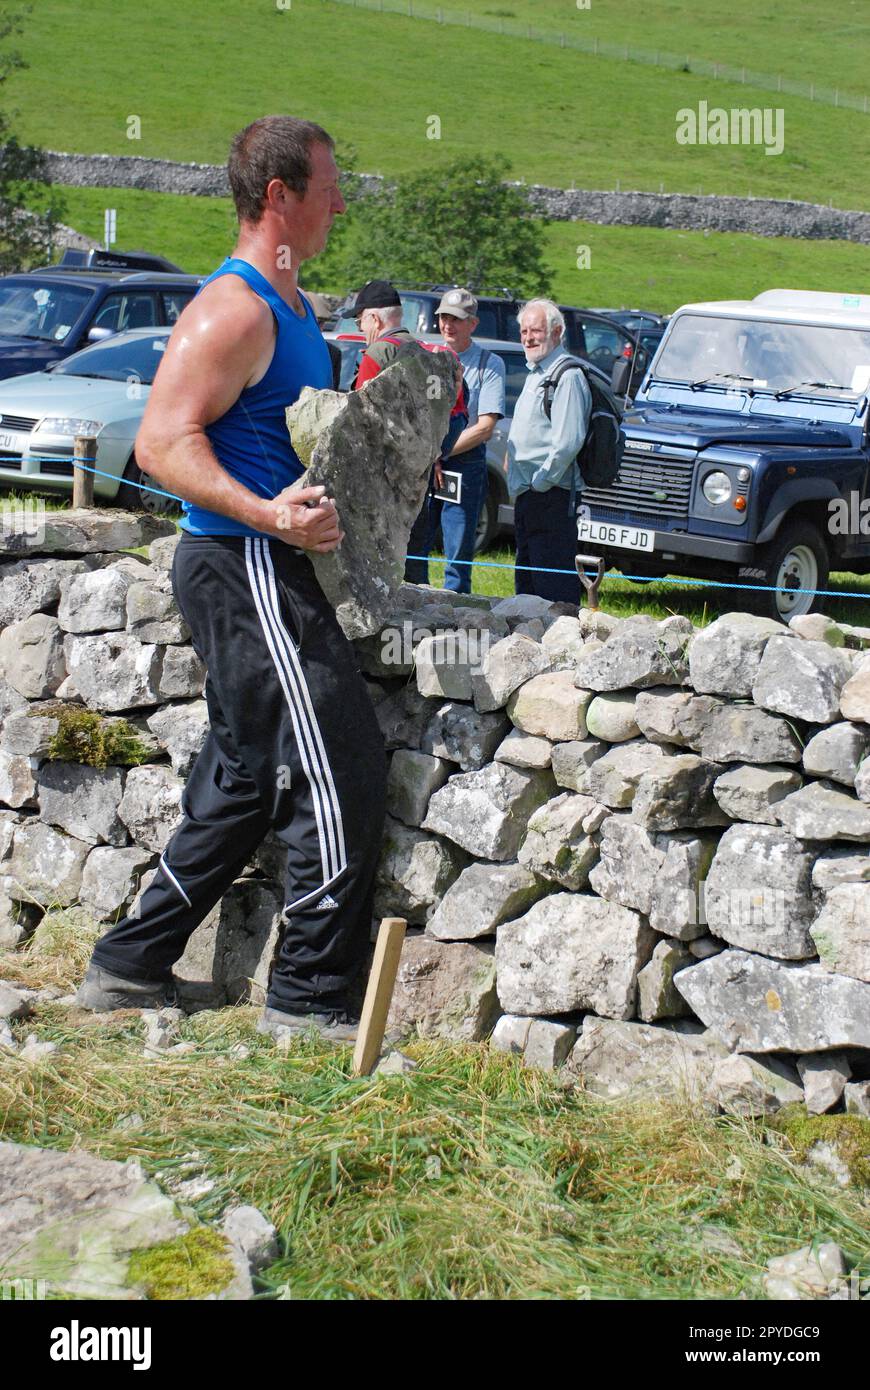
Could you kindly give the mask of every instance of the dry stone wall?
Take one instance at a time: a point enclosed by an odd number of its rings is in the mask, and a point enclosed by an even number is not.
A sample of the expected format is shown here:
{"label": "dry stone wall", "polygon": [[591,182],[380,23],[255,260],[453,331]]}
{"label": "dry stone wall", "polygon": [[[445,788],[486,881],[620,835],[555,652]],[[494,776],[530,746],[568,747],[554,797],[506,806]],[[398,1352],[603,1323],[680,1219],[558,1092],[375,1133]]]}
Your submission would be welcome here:
{"label": "dry stone wall", "polygon": [[[763,1112],[804,1097],[810,1109],[870,1113],[870,632],[813,615],[781,625],[737,612],[699,631],[685,618],[618,617],[525,597],[493,601],[404,585],[385,629],[355,644],[390,753],[389,814],[377,882],[376,915],[401,915],[410,922],[390,1022],[448,1039],[490,1041],[538,1066],[561,1066],[595,1092],[612,1097],[633,1089],[688,1093],[702,1103]],[[46,910],[83,910],[106,926],[130,909],[180,817],[182,786],[207,730],[203,670],[173,600],[169,575],[176,534],[164,521],[107,512],[54,518],[40,554],[4,554],[0,570],[0,946],[20,949]],[[281,846],[270,837],[191,940],[176,970],[188,1008],[262,999],[283,906]]]}

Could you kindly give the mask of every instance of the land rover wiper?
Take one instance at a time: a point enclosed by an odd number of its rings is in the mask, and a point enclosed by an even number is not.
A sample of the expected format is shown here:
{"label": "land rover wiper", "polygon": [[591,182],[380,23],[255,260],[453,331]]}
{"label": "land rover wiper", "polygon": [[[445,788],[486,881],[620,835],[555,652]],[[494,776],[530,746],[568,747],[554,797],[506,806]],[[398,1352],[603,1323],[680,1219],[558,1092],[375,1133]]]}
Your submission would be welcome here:
{"label": "land rover wiper", "polygon": [[752,383],[755,378],[748,376],[742,376],[734,373],[726,372],[721,372],[709,377],[688,383],[691,390],[695,391],[708,384],[714,383],[720,380],[742,381]]}
{"label": "land rover wiper", "polygon": [[806,389],[842,390],[851,391],[850,387],[829,382],[815,381],[806,381],[791,387],[780,390],[774,393],[774,399],[779,400],[799,391]]}

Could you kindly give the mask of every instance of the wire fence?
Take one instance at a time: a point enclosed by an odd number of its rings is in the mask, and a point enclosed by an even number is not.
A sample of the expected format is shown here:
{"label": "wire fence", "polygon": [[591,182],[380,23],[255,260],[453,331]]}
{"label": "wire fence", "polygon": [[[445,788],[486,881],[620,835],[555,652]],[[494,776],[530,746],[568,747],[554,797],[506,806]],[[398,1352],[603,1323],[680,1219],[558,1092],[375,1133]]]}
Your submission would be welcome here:
{"label": "wire fence", "polygon": [[745,66],[736,66],[660,49],[639,48],[626,42],[612,42],[574,32],[545,29],[514,19],[424,4],[419,0],[321,0],[322,4],[341,4],[360,9],[446,25],[474,29],[625,62],[633,62],[799,97],[823,104],[868,113],[868,98],[813,82],[800,81],[778,74],[763,73]]}
{"label": "wire fence", "polygon": [[[668,575],[667,584],[675,586],[770,592],[787,592],[791,594],[811,594],[818,597],[870,599],[870,591],[806,589],[782,586],[719,581]],[[451,560],[451,564],[483,569],[509,570],[577,577],[576,569],[570,570],[475,559],[471,561]],[[119,482],[118,474],[97,468],[87,460],[78,457],[30,456],[31,461],[72,464],[84,471]],[[124,479],[126,485],[182,504],[185,498],[151,485]],[[606,572],[604,577],[612,577],[648,583],[651,576],[629,574],[611,569]],[[408,554],[405,559],[436,564],[445,562],[443,558]],[[5,502],[0,509],[0,553],[4,528]],[[7,458],[0,461],[0,467],[11,462],[21,463],[24,459],[12,460]],[[592,578],[598,571],[584,568],[584,572]]]}

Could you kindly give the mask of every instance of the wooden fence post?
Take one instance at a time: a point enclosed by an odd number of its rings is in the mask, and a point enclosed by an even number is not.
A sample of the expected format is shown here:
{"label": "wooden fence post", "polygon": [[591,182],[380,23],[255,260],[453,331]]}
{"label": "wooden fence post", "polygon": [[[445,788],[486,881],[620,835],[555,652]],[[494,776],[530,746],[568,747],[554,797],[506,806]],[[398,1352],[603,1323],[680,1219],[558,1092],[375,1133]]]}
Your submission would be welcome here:
{"label": "wooden fence post", "polygon": [[74,457],[86,464],[84,468],[75,463],[73,474],[73,508],[92,508],[94,504],[94,489],[95,475],[91,470],[96,462],[96,438],[92,436],[76,436],[74,442]]}

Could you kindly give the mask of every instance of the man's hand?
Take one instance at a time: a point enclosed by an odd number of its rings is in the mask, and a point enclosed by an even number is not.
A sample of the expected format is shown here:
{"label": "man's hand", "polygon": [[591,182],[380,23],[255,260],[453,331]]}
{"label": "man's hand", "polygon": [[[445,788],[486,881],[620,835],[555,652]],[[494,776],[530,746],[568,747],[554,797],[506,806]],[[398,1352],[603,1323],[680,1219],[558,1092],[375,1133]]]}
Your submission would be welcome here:
{"label": "man's hand", "polygon": [[434,465],[434,477],[437,490],[442,491],[444,484],[444,474],[441,460],[437,459]]}
{"label": "man's hand", "polygon": [[328,553],[338,548],[345,535],[340,526],[334,499],[325,496],[326,490],[323,485],[301,488],[287,487],[270,504],[275,524],[263,527],[272,535],[290,545],[317,553]]}

